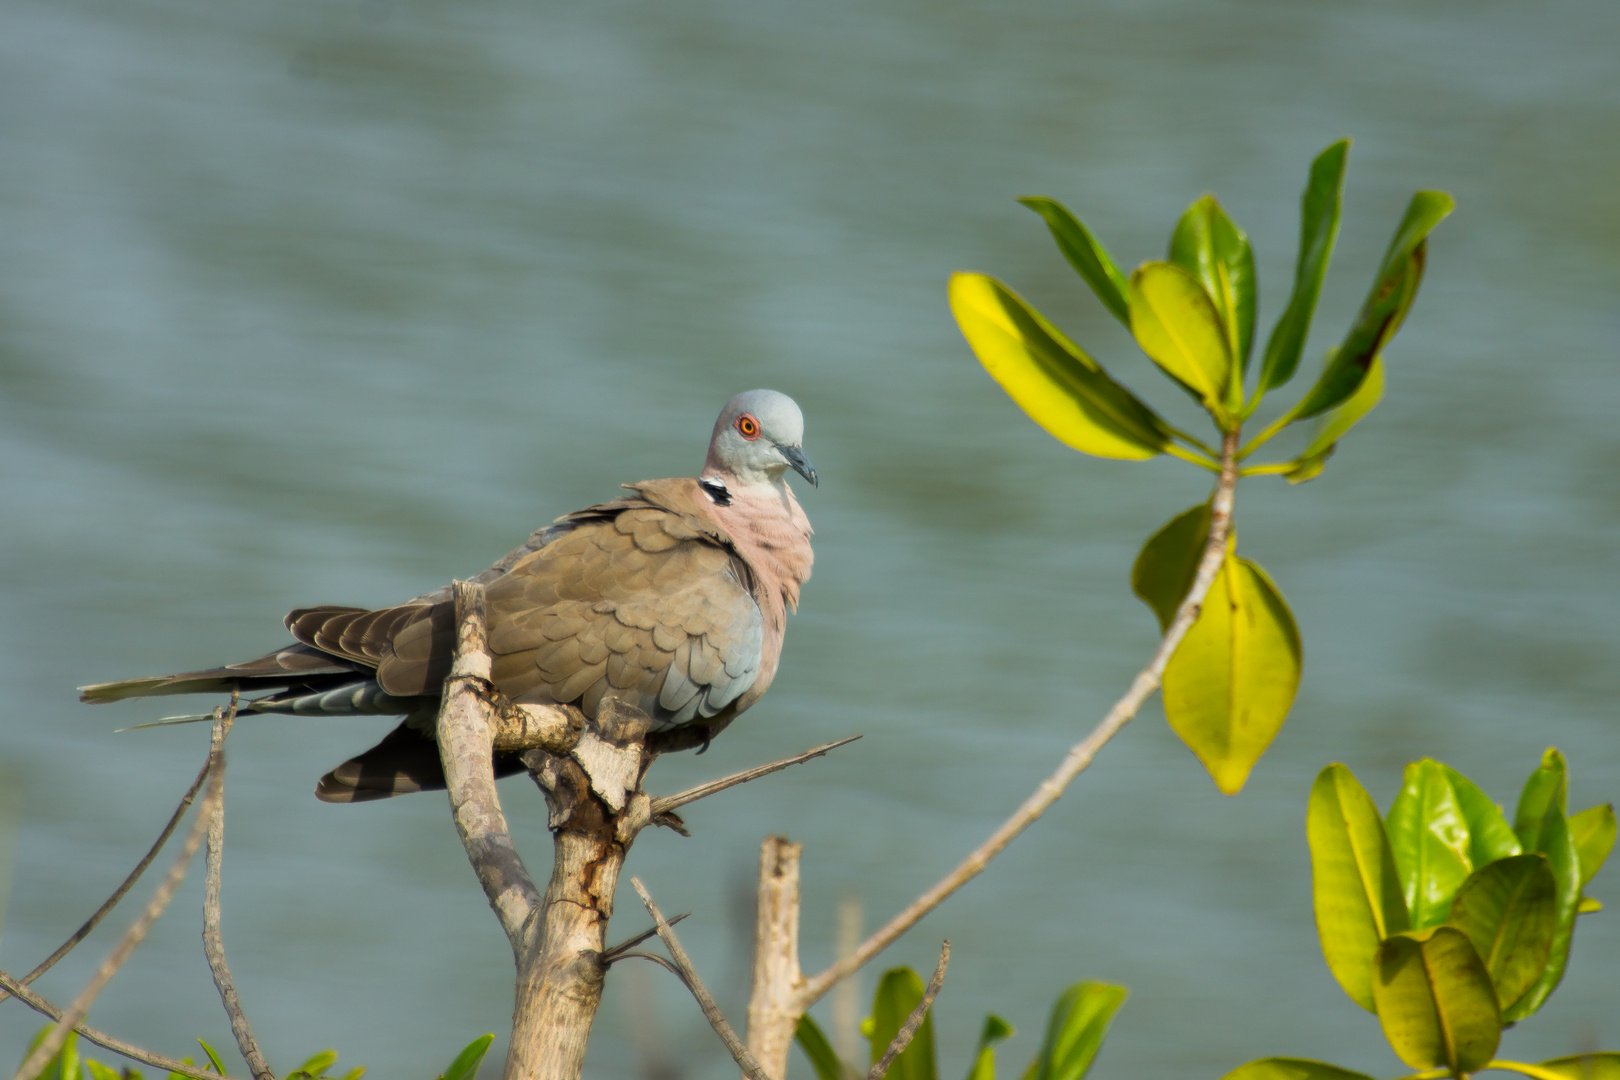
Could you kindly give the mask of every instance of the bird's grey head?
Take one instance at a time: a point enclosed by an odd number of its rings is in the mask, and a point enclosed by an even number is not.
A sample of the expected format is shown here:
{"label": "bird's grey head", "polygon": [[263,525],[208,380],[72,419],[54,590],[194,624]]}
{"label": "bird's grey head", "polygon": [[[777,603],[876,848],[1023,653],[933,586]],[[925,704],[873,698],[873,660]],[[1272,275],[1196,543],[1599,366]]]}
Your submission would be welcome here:
{"label": "bird's grey head", "polygon": [[702,476],[704,480],[718,479],[731,486],[746,486],[764,483],[780,483],[786,470],[792,468],[815,486],[818,474],[803,454],[803,415],[798,405],[789,397],[776,391],[760,389],[737,394],[727,403],[716,422]]}

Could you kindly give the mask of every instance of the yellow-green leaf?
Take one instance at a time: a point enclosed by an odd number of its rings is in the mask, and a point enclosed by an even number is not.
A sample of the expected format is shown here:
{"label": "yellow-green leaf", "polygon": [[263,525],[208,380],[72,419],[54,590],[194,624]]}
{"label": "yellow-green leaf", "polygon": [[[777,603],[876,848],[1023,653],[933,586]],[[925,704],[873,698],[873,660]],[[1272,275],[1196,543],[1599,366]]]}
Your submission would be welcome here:
{"label": "yellow-green leaf", "polygon": [[1042,1046],[1030,1070],[1031,1080],[1082,1080],[1104,1041],[1112,1017],[1128,997],[1127,988],[1096,982],[1082,982],[1069,987],[1054,1004]]}
{"label": "yellow-green leaf", "polygon": [[1598,1052],[1558,1058],[1543,1062],[1540,1067],[1571,1080],[1620,1080],[1620,1053],[1610,1052]]}
{"label": "yellow-green leaf", "polygon": [[1467,935],[1485,965],[1503,1009],[1515,1002],[1532,986],[1543,971],[1552,948],[1557,925],[1556,884],[1545,855],[1529,854],[1501,859],[1474,872],[1459,888],[1447,922]]}
{"label": "yellow-green leaf", "polygon": [[1409,921],[1394,860],[1378,807],[1345,765],[1335,763],[1322,770],[1311,789],[1307,815],[1307,836],[1311,854],[1313,899],[1316,922],[1326,962],[1348,996],[1370,1012],[1375,1010],[1372,983],[1376,952],[1382,939],[1408,929]]}
{"label": "yellow-green leaf", "polygon": [[1567,776],[1565,762],[1555,747],[1549,749],[1526,783],[1515,815],[1515,830],[1526,851],[1544,853],[1557,885],[1557,922],[1552,949],[1538,980],[1521,998],[1503,1010],[1507,1021],[1521,1020],[1537,1011],[1559,984],[1566,966],[1580,897],[1580,857],[1563,811],[1566,804]]}
{"label": "yellow-green leaf", "polygon": [[1400,1059],[1415,1070],[1445,1067],[1455,1075],[1476,1072],[1492,1059],[1499,1042],[1502,1022],[1496,994],[1484,965],[1467,936],[1453,927],[1442,926],[1391,936],[1379,946],[1373,991],[1376,1007],[1386,1038]]}
{"label": "yellow-green leaf", "polygon": [[1213,196],[1206,195],[1193,204],[1182,217],[1172,237],[1169,259],[1198,279],[1214,303],[1226,331],[1229,350],[1238,361],[1239,369],[1231,378],[1241,379],[1241,372],[1246,369],[1253,338],[1256,302],[1256,285],[1252,249],[1246,234],[1233,223]]}
{"label": "yellow-green leaf", "polygon": [[1312,479],[1321,472],[1326,459],[1334,452],[1338,440],[1378,404],[1384,393],[1384,377],[1381,357],[1374,357],[1365,378],[1355,392],[1342,404],[1328,414],[1314,438],[1302,454],[1293,461],[1289,470],[1283,474],[1291,485]]}
{"label": "yellow-green leaf", "polygon": [[1469,858],[1474,868],[1483,867],[1498,860],[1520,854],[1522,847],[1500,805],[1496,804],[1480,789],[1463,775],[1448,766],[1443,766],[1457,799],[1457,803],[1466,818],[1470,835]]}
{"label": "yellow-green leaf", "polygon": [[1131,329],[1139,345],[1155,363],[1203,403],[1223,430],[1229,428],[1241,404],[1241,382],[1232,377],[1232,355],[1227,336],[1213,302],[1197,279],[1178,266],[1167,262],[1146,263],[1131,276],[1129,299]]}
{"label": "yellow-green leaf", "polygon": [[986,1016],[979,1040],[976,1055],[966,1080],[995,1080],[995,1056],[994,1045],[1012,1036],[1016,1033],[1010,1024],[1000,1017],[992,1014]]}
{"label": "yellow-green leaf", "polygon": [[1366,1075],[1321,1062],[1304,1059],[1273,1057],[1250,1062],[1228,1073],[1222,1080],[1372,1080]]}
{"label": "yellow-green leaf", "polygon": [[1198,617],[1166,665],[1163,681],[1164,708],[1170,725],[1201,760],[1222,792],[1235,795],[1282,725],[1297,691],[1303,661],[1298,629],[1282,596],[1260,566],[1229,552]]}
{"label": "yellow-green leaf", "polygon": [[1034,421],[1063,443],[1083,452],[1105,458],[1140,460],[1159,454],[1170,442],[1170,431],[1155,413],[1105,373],[1099,365],[1004,285],[984,275],[959,273],[952,277],[949,288],[950,305],[966,340],[988,372]]}
{"label": "yellow-green leaf", "polygon": [[1207,501],[1178,515],[1150,537],[1141,550],[1132,570],[1132,589],[1157,615],[1162,633],[1167,629],[1181,603],[1190,589],[1207,543],[1210,523],[1210,507]]}
{"label": "yellow-green leaf", "polygon": [[1588,809],[1569,818],[1567,824],[1579,856],[1580,870],[1580,884],[1583,889],[1601,868],[1616,841],[1617,829],[1616,816],[1612,805],[1603,805]]}
{"label": "yellow-green leaf", "polygon": [[1591,897],[1582,897],[1577,907],[1577,914],[1586,914],[1595,913],[1603,910],[1603,906],[1601,902]]}
{"label": "yellow-green leaf", "polygon": [[1468,824],[1444,765],[1427,758],[1407,765],[1401,790],[1392,804],[1386,820],[1386,830],[1402,884],[1403,893],[1414,929],[1421,929],[1444,922],[1457,889],[1473,869],[1469,855],[1471,839]]}

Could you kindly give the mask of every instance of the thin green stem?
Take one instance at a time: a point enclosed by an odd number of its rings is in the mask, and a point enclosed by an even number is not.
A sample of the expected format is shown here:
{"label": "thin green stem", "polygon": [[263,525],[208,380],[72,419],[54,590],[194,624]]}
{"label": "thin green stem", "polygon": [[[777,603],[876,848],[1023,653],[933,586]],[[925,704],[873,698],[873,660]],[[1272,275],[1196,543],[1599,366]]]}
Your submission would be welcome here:
{"label": "thin green stem", "polygon": [[1259,447],[1272,438],[1296,418],[1301,403],[1296,405],[1281,415],[1238,452],[1237,460],[1241,461],[1245,459]]}
{"label": "thin green stem", "polygon": [[1500,1060],[1491,1060],[1482,1068],[1516,1072],[1532,1077],[1536,1080],[1567,1080],[1563,1075],[1555,1071],[1530,1064]]}
{"label": "thin green stem", "polygon": [[1398,1080],[1441,1080],[1441,1078],[1450,1076],[1450,1071],[1444,1067],[1411,1074]]}
{"label": "thin green stem", "polygon": [[1202,467],[1218,474],[1221,470],[1218,462],[1182,448],[1172,443],[1165,446],[1164,451],[1170,455]]}
{"label": "thin green stem", "polygon": [[1294,469],[1294,463],[1288,462],[1272,462],[1242,468],[1239,473],[1240,477],[1267,475],[1282,475]]}
{"label": "thin green stem", "polygon": [[1175,436],[1208,455],[1213,462],[1220,455],[1218,451],[1198,438],[1173,426],[1166,424],[1166,428]]}

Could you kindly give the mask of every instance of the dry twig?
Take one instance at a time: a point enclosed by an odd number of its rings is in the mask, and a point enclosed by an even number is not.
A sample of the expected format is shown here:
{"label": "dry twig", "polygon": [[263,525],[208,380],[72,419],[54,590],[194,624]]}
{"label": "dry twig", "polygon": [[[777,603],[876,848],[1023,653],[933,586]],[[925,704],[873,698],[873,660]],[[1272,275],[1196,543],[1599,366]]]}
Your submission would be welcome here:
{"label": "dry twig", "polygon": [[96,997],[144,938],[151,926],[163,912],[184,877],[191,858],[202,843],[214,808],[222,793],[221,778],[218,770],[212,770],[204,801],[179,855],[145,908],[104,962],[99,967],[86,987],[58,1020],[57,1024],[17,1071],[16,1080],[31,1080],[60,1049],[69,1031],[73,1030],[83,1018]]}
{"label": "dry twig", "polygon": [[651,801],[651,814],[654,819],[690,803],[738,785],[824,755],[833,750],[848,744],[863,737],[857,734],[817,747],[794,756],[738,772],[694,787],[673,795],[656,798]]}
{"label": "dry twig", "polygon": [[689,958],[676,936],[639,879],[632,877],[631,883],[654,920],[658,935],[668,950],[680,977],[699,1004],[705,1016],[745,1075],[751,1080],[772,1080],[732,1029],[693,967]]}
{"label": "dry twig", "polygon": [[[202,1080],[222,1080],[219,1074],[196,1066],[160,1055],[111,1036],[80,1022],[73,1029],[84,1039],[129,1059],[161,1069]],[[0,970],[0,987],[29,1007],[53,1020],[61,1020],[63,1010],[31,990],[19,980]]]}
{"label": "dry twig", "polygon": [[922,998],[908,1016],[880,1058],[872,1067],[866,1080],[883,1080],[894,1061],[909,1045],[921,1027],[933,1002],[942,987],[950,952],[950,945],[948,939],[943,943],[938,961]]}
{"label": "dry twig", "polygon": [[[629,952],[634,948],[657,934],[657,928],[655,926],[623,942],[604,951],[602,955],[602,961],[604,965],[610,965],[619,959],[627,955],[644,955]],[[668,919],[669,926],[674,926],[691,915],[689,911]]]}
{"label": "dry twig", "polygon": [[213,802],[208,824],[203,939],[205,954],[240,1052],[256,1080],[274,1080],[274,1076],[253,1037],[250,1025],[244,1013],[227,964],[221,934],[221,904],[220,899],[224,836],[224,786],[225,768],[224,743],[234,722],[240,697],[240,691],[233,691],[227,711],[215,708],[211,747],[211,757],[219,795]]}
{"label": "dry twig", "polygon": [[[188,809],[207,778],[213,763],[213,757],[211,753],[158,837],[138,864],[109,897],[71,936],[48,957],[17,982],[28,986],[50,969],[95,929],[132,888],[161,851]],[[12,995],[9,989],[0,986],[0,1003]]]}
{"label": "dry twig", "polygon": [[1199,614],[1204,600],[1219,571],[1226,551],[1237,482],[1237,433],[1228,433],[1223,441],[1220,476],[1211,503],[1211,519],[1208,541],[1192,585],[1147,666],[1139,672],[1128,689],[1087,737],[1070,749],[1058,767],[995,832],[954,869],[874,933],[856,949],[804,983],[801,997],[805,1008],[821,998],[832,986],[864,965],[974,876],[1060,797],[1070,782],[1089,766],[1102,747],[1130,721],[1149,696],[1159,687],[1166,664]]}

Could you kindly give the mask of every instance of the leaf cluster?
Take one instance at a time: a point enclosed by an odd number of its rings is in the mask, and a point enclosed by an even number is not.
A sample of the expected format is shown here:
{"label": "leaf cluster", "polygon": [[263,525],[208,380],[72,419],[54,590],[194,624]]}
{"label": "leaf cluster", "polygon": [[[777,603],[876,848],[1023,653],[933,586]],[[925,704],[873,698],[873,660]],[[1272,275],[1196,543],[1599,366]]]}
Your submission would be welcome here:
{"label": "leaf cluster", "polygon": [[[1532,1066],[1494,1060],[1502,1029],[1540,1009],[1563,977],[1577,915],[1601,909],[1583,893],[1616,842],[1616,818],[1611,805],[1566,814],[1567,770],[1561,754],[1550,748],[1524,785],[1511,825],[1502,808],[1459,772],[1430,758],[1408,765],[1399,794],[1382,818],[1371,797],[1342,763],[1325,767],[1312,787],[1307,815],[1316,921],[1325,958],[1335,978],[1353,1001],[1377,1015],[1392,1049],[1411,1068],[1459,1077],[1487,1067],[1565,1075],[1559,1061]],[[1239,1068],[1227,1080],[1366,1080],[1336,1067],[1292,1059],[1268,1059]],[[1620,1055],[1587,1055],[1579,1060],[1598,1077],[1620,1068]]]}
{"label": "leaf cluster", "polygon": [[[1054,1003],[1039,1051],[1021,1074],[1021,1080],[1083,1080],[1101,1046],[1113,1016],[1128,996],[1125,988],[1097,982],[1081,982],[1067,988]],[[871,1063],[877,1063],[925,992],[923,980],[909,967],[888,970],[878,982],[870,1015],[860,1030],[869,1039]],[[867,1073],[840,1059],[813,1018],[806,1014],[800,1018],[795,1040],[814,1068],[819,1080],[858,1080]],[[895,1080],[938,1080],[931,1009],[909,1046],[895,1058],[886,1075]],[[995,1045],[1017,1034],[1005,1020],[992,1014],[985,1018],[966,1080],[996,1080]]]}
{"label": "leaf cluster", "polygon": [[[1108,310],[1131,331],[1137,343],[1171,381],[1203,406],[1221,439],[1222,452],[1170,424],[1007,286],[985,274],[963,273],[953,276],[948,295],[959,326],[982,365],[1035,421],[1065,444],[1095,456],[1138,461],[1165,453],[1218,472],[1223,454],[1241,462],[1289,424],[1320,416],[1320,430],[1292,460],[1247,466],[1241,475],[1280,474],[1294,484],[1317,476],[1340,438],[1378,403],[1383,391],[1382,353],[1409,311],[1424,272],[1427,234],[1453,209],[1449,195],[1417,191],[1390,241],[1360,313],[1327,358],[1313,387],[1273,423],[1243,446],[1240,429],[1270,391],[1288,384],[1298,367],[1338,231],[1349,141],[1327,147],[1313,162],[1301,201],[1299,246],[1292,291],[1252,371],[1258,304],[1254,255],[1249,239],[1211,195],[1193,202],[1173,229],[1166,260],[1145,262],[1127,277],[1084,223],[1054,199],[1033,196],[1020,201],[1042,217],[1062,254]],[[1168,721],[1227,795],[1237,793],[1285,720],[1299,686],[1303,658],[1298,628],[1278,587],[1258,564],[1238,556],[1232,538],[1201,611],[1163,670],[1164,704]],[[1177,515],[1146,542],[1133,569],[1132,586],[1168,629],[1208,545],[1212,508],[1207,502]]]}

